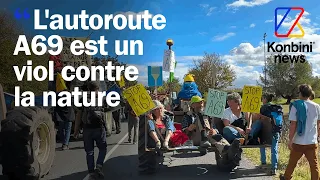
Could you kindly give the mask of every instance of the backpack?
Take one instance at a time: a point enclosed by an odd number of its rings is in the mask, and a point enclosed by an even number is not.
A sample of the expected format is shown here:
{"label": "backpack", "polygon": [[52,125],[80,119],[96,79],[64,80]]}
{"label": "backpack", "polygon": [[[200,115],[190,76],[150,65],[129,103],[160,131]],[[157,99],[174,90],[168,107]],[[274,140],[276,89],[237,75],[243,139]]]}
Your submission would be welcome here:
{"label": "backpack", "polygon": [[246,130],[246,128],[248,124],[245,118],[245,115],[242,111],[241,114],[242,117],[236,120],[232,123],[230,124],[232,125],[240,128],[244,130]]}
{"label": "backpack", "polygon": [[105,121],[104,108],[102,107],[96,106],[93,106],[89,107],[85,107],[84,110],[84,114],[82,119],[85,126],[86,127],[90,128],[94,128],[105,127]]}
{"label": "backpack", "polygon": [[268,117],[272,119],[271,124],[272,122],[273,132],[274,133],[276,133],[281,132],[283,125],[283,110],[282,106],[278,105],[275,105],[271,104],[269,105],[264,105],[267,107],[260,109],[262,110],[261,114]]}

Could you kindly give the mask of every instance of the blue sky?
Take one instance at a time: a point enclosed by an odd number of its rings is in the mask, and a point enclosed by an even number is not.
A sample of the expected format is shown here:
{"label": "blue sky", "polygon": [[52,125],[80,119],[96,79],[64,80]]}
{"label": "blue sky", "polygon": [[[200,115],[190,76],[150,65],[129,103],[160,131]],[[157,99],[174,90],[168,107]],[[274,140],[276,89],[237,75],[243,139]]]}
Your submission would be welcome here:
{"label": "blue sky", "polygon": [[[137,13],[147,9],[153,14],[162,14],[166,17],[167,25],[162,31],[153,30],[129,31],[102,30],[96,31],[92,34],[92,39],[96,39],[102,35],[106,36],[110,42],[116,39],[139,39],[144,41],[144,56],[128,56],[120,57],[120,60],[128,63],[137,65],[140,71],[140,81],[146,84],[147,80],[146,73],[148,65],[161,65],[164,49],[168,49],[165,43],[168,38],[172,38],[174,41],[173,49],[177,57],[178,65],[176,72],[176,76],[183,78],[183,76],[192,65],[193,58],[201,57],[205,51],[209,53],[217,53],[221,55],[224,61],[230,64],[237,74],[237,79],[234,84],[237,88],[247,84],[255,84],[263,65],[263,48],[262,44],[263,34],[267,33],[267,41],[274,41],[279,42],[288,41],[288,39],[278,38],[274,37],[274,14],[274,9],[278,7],[289,7],[296,6],[303,7],[306,12],[301,23],[306,32],[306,36],[301,40],[307,42],[320,40],[319,33],[319,28],[320,14],[318,13],[320,9],[320,4],[314,1],[266,0],[212,0],[208,1],[176,0],[133,0],[129,1],[121,0],[93,0],[89,1],[79,0],[56,0],[51,2],[35,0],[18,0],[8,3],[4,3],[2,6],[12,12],[17,8],[29,8],[31,14],[33,9],[38,8],[42,10],[46,8],[50,9],[51,13],[69,14],[80,13],[80,10],[85,9],[90,14],[95,13],[99,15],[131,11]],[[28,19],[21,22],[26,29],[36,34],[42,34],[46,36],[53,34],[57,34],[63,36],[86,36],[91,32],[85,31],[68,31],[64,30],[60,31],[33,31],[33,19]],[[320,63],[316,61],[320,56],[317,52],[319,46],[316,41],[315,53],[308,55],[309,59],[314,65],[314,75],[320,74]],[[112,44],[109,45],[109,51],[112,52]],[[288,14],[294,19],[295,14]],[[283,32],[289,28],[284,27]],[[45,24],[49,21],[43,21]],[[166,78],[168,74],[164,74]]]}

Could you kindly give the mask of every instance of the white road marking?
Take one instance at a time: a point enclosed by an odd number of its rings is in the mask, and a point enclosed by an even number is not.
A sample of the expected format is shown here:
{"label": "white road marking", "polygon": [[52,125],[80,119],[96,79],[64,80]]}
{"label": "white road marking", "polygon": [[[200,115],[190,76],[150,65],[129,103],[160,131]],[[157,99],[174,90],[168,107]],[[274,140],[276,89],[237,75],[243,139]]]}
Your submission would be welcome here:
{"label": "white road marking", "polygon": [[[118,143],[114,146],[113,147],[106,155],[104,161],[104,163],[107,161],[112,154],[119,146],[127,137],[128,136],[128,132]],[[88,180],[89,179],[89,175],[88,175],[82,180]]]}

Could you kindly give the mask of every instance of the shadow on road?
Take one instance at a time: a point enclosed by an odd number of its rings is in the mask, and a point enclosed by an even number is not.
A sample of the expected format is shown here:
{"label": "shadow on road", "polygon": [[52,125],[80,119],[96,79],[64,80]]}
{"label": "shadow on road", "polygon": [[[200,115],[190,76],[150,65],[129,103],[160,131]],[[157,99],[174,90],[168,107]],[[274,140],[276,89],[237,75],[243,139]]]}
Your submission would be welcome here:
{"label": "shadow on road", "polygon": [[88,172],[86,171],[82,172],[75,173],[68,175],[53,179],[56,180],[82,180],[87,176]]}

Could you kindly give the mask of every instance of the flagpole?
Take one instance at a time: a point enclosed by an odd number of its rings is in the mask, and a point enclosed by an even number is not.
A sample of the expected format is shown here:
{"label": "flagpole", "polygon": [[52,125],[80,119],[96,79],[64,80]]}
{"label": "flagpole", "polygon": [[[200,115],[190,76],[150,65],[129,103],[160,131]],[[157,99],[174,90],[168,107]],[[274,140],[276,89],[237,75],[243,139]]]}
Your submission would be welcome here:
{"label": "flagpole", "polygon": [[[172,96],[172,83],[170,77],[170,73],[171,73],[169,69],[169,98],[170,106],[170,110],[173,111],[173,107]],[[169,50],[173,50],[171,48],[173,45],[173,41],[172,39],[168,39],[166,42],[167,45]]]}

